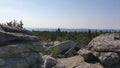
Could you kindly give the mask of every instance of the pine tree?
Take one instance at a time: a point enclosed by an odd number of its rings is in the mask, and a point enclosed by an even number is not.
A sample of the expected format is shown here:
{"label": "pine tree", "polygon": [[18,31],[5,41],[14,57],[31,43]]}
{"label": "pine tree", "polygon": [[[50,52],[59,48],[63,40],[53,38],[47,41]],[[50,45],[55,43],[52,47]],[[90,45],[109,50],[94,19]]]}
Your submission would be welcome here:
{"label": "pine tree", "polygon": [[12,26],[12,21],[8,22],[7,23],[8,26]]}
{"label": "pine tree", "polygon": [[20,24],[20,28],[23,28],[23,23],[21,19]]}
{"label": "pine tree", "polygon": [[57,30],[57,36],[60,37],[61,35],[61,31],[59,27]]}
{"label": "pine tree", "polygon": [[92,39],[92,33],[90,29],[88,31],[88,38],[91,39]]}

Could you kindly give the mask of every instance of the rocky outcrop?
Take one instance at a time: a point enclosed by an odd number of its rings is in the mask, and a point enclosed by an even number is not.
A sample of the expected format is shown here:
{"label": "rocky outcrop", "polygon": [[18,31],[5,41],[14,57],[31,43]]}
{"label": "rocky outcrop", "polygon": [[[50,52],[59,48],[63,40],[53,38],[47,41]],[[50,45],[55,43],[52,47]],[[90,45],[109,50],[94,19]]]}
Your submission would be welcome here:
{"label": "rocky outcrop", "polygon": [[32,34],[33,33],[24,29],[12,27],[6,26],[0,26],[0,68],[42,68],[43,60],[41,54],[40,56],[40,52],[44,51],[40,41],[37,37]]}
{"label": "rocky outcrop", "polygon": [[55,68],[119,68],[120,66],[120,55],[119,51],[120,35],[118,34],[113,33],[109,34],[103,34],[95,38],[89,43],[88,48],[84,49],[80,49],[77,53],[81,55],[72,55],[77,52],[76,47],[78,46],[74,45],[73,46],[73,42],[71,43],[72,42],[66,43],[65,41],[65,45],[61,45],[64,44],[64,43],[59,44],[53,47],[58,47],[65,56],[69,56],[70,54],[70,57],[57,59],[57,63],[52,67]]}
{"label": "rocky outcrop", "polygon": [[[119,68],[120,66],[120,35],[115,33],[109,34],[103,34],[95,38],[88,44],[88,48],[84,49],[80,49],[80,45],[79,45],[75,42],[71,40],[66,41],[62,42],[52,43],[46,44],[44,48],[46,49],[46,50],[44,50],[39,39],[40,38],[38,38],[32,34],[32,32],[24,30],[24,29],[5,26],[0,26],[0,47],[0,68]],[[40,53],[44,51],[44,53],[47,49],[52,49],[52,48],[56,48],[55,52],[56,51],[60,52],[60,56],[61,55],[65,57],[63,58],[56,59],[50,56],[46,55],[42,57]],[[6,45],[3,45],[4,44]],[[58,50],[57,49],[58,47]]]}

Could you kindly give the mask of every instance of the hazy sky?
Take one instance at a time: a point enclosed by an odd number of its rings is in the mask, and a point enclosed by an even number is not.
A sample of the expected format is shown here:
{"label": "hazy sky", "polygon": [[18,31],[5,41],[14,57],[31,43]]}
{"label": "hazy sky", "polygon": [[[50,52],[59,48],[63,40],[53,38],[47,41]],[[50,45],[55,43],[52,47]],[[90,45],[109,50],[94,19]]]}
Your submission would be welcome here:
{"label": "hazy sky", "polygon": [[59,28],[57,27],[64,28],[89,28],[106,29],[120,29],[120,0],[0,0],[0,20],[1,24],[3,22],[9,21],[14,19],[18,20],[18,21],[22,19],[25,27],[29,27],[46,28]]}

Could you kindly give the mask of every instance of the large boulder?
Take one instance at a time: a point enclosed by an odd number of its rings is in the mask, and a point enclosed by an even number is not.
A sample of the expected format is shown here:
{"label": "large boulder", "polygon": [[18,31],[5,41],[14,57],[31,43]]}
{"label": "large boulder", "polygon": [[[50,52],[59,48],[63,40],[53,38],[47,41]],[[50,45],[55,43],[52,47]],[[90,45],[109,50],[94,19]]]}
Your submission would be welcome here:
{"label": "large boulder", "polygon": [[57,47],[60,51],[61,52],[64,54],[65,52],[72,48],[73,48],[78,51],[80,49],[80,45],[77,45],[79,44],[71,40],[66,40],[68,41],[61,42],[61,43],[56,45],[50,48],[53,49],[51,48],[56,48]]}
{"label": "large boulder", "polygon": [[120,53],[120,34],[114,33],[110,34],[103,34],[93,39],[88,45],[89,50],[92,50],[102,52],[115,52]]}
{"label": "large boulder", "polygon": [[90,42],[88,46],[88,50],[92,51],[92,54],[98,59],[99,59],[100,62],[105,65],[111,65],[119,63],[120,59],[119,60],[120,56],[119,58],[120,48],[120,34],[116,33],[106,33],[108,34],[103,34],[95,38]]}

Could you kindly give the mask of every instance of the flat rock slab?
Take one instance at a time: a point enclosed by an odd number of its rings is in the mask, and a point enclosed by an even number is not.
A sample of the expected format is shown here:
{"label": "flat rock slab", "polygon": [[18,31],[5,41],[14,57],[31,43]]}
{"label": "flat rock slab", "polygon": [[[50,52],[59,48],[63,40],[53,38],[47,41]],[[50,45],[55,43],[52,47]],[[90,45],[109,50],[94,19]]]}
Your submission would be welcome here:
{"label": "flat rock slab", "polygon": [[22,33],[13,33],[0,31],[0,43],[14,42],[20,41],[18,42],[23,41],[38,41],[40,39],[38,37],[24,34]]}

